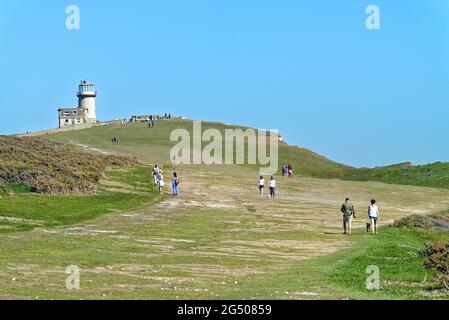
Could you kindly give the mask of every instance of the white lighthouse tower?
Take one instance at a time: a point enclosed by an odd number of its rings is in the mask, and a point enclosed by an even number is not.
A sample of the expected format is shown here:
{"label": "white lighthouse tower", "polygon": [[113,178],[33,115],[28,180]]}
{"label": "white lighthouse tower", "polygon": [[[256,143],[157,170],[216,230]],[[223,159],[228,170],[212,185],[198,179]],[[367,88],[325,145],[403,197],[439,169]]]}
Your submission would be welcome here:
{"label": "white lighthouse tower", "polygon": [[78,102],[78,108],[85,110],[85,121],[88,123],[96,123],[96,105],[95,103],[96,93],[94,84],[86,80],[82,80],[79,85],[79,91],[77,92]]}

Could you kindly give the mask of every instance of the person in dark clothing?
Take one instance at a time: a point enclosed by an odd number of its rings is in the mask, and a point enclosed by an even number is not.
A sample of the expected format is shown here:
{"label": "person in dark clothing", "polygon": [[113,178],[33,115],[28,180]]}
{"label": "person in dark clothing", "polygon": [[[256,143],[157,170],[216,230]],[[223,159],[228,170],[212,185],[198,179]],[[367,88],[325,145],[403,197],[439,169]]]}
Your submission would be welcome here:
{"label": "person in dark clothing", "polygon": [[343,214],[343,222],[344,234],[350,235],[351,234],[352,226],[352,221],[353,217],[355,220],[356,216],[354,206],[350,203],[350,199],[346,198],[345,202],[343,203],[341,207],[341,211]]}

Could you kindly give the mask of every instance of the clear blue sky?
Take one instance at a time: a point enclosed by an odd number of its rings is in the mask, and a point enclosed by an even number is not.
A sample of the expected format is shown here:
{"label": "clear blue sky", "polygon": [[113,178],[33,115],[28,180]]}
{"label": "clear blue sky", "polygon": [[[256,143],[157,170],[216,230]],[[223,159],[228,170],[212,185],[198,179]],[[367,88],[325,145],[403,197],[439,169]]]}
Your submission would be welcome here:
{"label": "clear blue sky", "polygon": [[[277,128],[289,143],[309,148],[337,161],[357,166],[384,165],[408,160],[418,163],[449,161],[449,9],[448,0],[407,1],[403,0],[347,0],[269,1],[257,0],[171,1],[27,0],[1,0],[0,5],[0,134],[6,134],[57,127],[57,108],[76,106],[75,92],[79,81],[86,78],[94,82],[98,89],[97,116],[101,120],[147,113],[170,113],[196,119],[215,120],[264,128]],[[381,30],[371,32],[365,28],[365,7],[370,4],[379,5],[381,12]],[[81,30],[71,32],[65,28],[65,8],[71,4],[79,5],[81,13]]]}

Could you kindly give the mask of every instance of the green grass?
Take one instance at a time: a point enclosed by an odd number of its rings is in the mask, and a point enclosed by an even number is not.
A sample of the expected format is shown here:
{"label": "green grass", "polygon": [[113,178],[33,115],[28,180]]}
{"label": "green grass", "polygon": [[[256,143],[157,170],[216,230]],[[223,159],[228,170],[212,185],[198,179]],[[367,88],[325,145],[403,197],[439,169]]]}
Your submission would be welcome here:
{"label": "green grass", "polygon": [[6,184],[5,186],[6,188],[10,188],[14,193],[27,193],[31,192],[31,188],[27,185],[23,184]]}
{"label": "green grass", "polygon": [[8,186],[17,194],[9,197],[4,197],[0,203],[0,216],[10,218],[17,218],[13,220],[0,220],[0,232],[10,232],[30,230],[37,226],[51,227],[69,225],[92,219],[106,213],[125,210],[132,210],[159,198],[152,183],[151,169],[147,167],[136,167],[132,168],[120,168],[116,171],[110,171],[106,175],[111,181],[123,183],[131,188],[139,187],[144,194],[128,192],[114,192],[100,186],[97,194],[86,196],[71,196],[45,195],[32,193],[23,185],[12,185]]}
{"label": "green grass", "polygon": [[[303,261],[283,272],[272,274],[268,277],[248,278],[243,280],[249,288],[241,297],[252,295],[258,298],[269,298],[274,296],[273,291],[281,294],[282,298],[295,299],[347,299],[417,299],[448,298],[447,293],[437,284],[433,281],[434,271],[423,268],[424,258],[420,254],[424,249],[424,244],[428,242],[435,242],[449,239],[449,234],[422,229],[385,227],[380,229],[380,233],[376,235],[368,234],[361,230],[356,230],[351,237],[353,244],[350,248],[320,258]],[[367,270],[368,266],[378,266],[380,274],[380,290],[367,290],[366,283],[368,275]]]}
{"label": "green grass", "polygon": [[[439,162],[432,164],[416,166],[407,163],[385,167],[371,168],[355,168],[337,163],[310,150],[280,142],[279,147],[279,168],[284,164],[292,164],[295,174],[321,178],[335,178],[359,181],[378,181],[386,183],[443,188],[449,188],[449,163],[443,163]],[[163,162],[168,162],[169,156],[169,149],[176,143],[169,141],[170,133],[176,129],[181,128],[192,132],[192,122],[188,120],[171,119],[173,120],[157,122],[154,128],[148,128],[146,123],[134,123],[117,126],[101,127],[64,133],[48,136],[49,139],[60,142],[73,141],[138,156],[143,160],[158,159]],[[212,127],[223,133],[225,129],[231,129],[240,128],[244,130],[248,127],[226,125],[222,123],[210,122],[202,122],[203,131]],[[120,145],[111,147],[110,138],[119,137]],[[208,144],[203,141],[203,145]]]}
{"label": "green grass", "polygon": [[343,178],[352,180],[363,181],[381,181],[386,183],[421,186],[441,188],[449,188],[449,163],[436,162],[432,164],[416,166],[404,164],[400,165],[376,168],[372,169],[362,169],[346,172],[343,176]]}
{"label": "green grass", "polygon": [[[432,273],[422,267],[422,259],[415,254],[423,248],[424,242],[446,237],[447,235],[421,230],[384,227],[375,237],[358,228],[349,239],[339,234],[325,234],[322,229],[304,230],[300,227],[314,216],[298,213],[294,220],[306,215],[301,222],[290,221],[285,211],[272,212],[266,207],[277,203],[255,197],[244,201],[243,210],[230,210],[202,208],[180,208],[171,210],[149,204],[131,213],[137,214],[131,217],[115,214],[100,216],[93,221],[79,225],[79,230],[71,234],[69,230],[60,227],[53,233],[34,231],[1,236],[3,253],[0,257],[0,293],[39,299],[178,299],[325,299],[378,299],[429,298],[421,293],[430,287],[418,286],[427,273],[430,284]],[[336,241],[344,242],[349,248],[319,257],[300,261],[287,259],[288,255],[303,255],[303,248],[293,245],[270,248],[263,245],[266,240],[273,244],[299,240],[319,242],[321,247]],[[126,173],[115,171],[110,174],[114,181],[144,189],[151,186],[148,166]],[[378,265],[381,271],[382,291],[365,290],[366,267],[371,264]],[[81,268],[81,290],[65,290],[65,267],[74,264]],[[327,184],[323,179],[311,179],[303,183],[308,187],[318,188],[318,184]],[[387,281],[401,281],[390,286]],[[401,186],[391,190],[407,190]],[[300,228],[284,229],[295,225]],[[348,182],[333,182],[348,185]],[[99,230],[114,233],[100,233]],[[312,297],[309,293],[319,294]]]}
{"label": "green grass", "polygon": [[[151,158],[160,158],[162,162],[168,163],[170,159],[168,150],[178,142],[171,142],[169,138],[172,131],[176,129],[185,129],[190,132],[192,139],[192,121],[188,120],[173,119],[171,120],[157,122],[155,127],[150,129],[146,123],[130,123],[125,125],[104,127],[97,127],[89,129],[62,133],[46,136],[51,140],[59,142],[65,142],[69,141],[87,144],[91,146],[106,148],[110,150],[138,156],[144,160]],[[322,156],[304,148],[300,148],[281,142],[279,145],[279,168],[284,164],[291,164],[298,174],[320,177],[331,177],[340,176],[352,168],[334,162]],[[246,130],[247,127],[227,125],[222,123],[210,122],[202,122],[202,130],[212,129],[216,129],[220,131],[224,138],[224,129],[239,129]],[[117,137],[121,143],[116,146],[112,146],[110,141],[112,137]],[[201,145],[205,146],[209,143],[204,141]],[[252,164],[251,167],[257,167]]]}
{"label": "green grass", "polygon": [[[416,229],[388,227],[381,229],[381,233],[375,236],[367,235],[353,248],[347,252],[347,256],[339,266],[331,273],[329,278],[331,282],[363,297],[374,299],[382,298],[395,299],[416,299],[429,298],[426,293],[437,287],[432,281],[435,272],[424,268],[424,259],[420,254],[426,242],[434,242],[449,238],[449,234],[422,229]],[[369,265],[379,267],[381,284],[380,290],[367,290],[366,285],[367,275],[366,270]]]}
{"label": "green grass", "polygon": [[[183,119],[158,122],[154,129],[139,123],[89,129],[46,136],[50,140],[71,143],[80,150],[89,147],[122,155],[133,155],[149,163],[158,162],[164,169],[167,182],[171,169],[181,173],[181,196],[172,198],[155,195],[150,166],[136,166],[125,171],[120,167],[107,172],[107,179],[98,185],[98,193],[91,196],[55,196],[31,194],[17,186],[9,186],[17,194],[11,197],[3,196],[0,202],[0,215],[15,219],[0,219],[0,240],[2,244],[0,259],[0,295],[5,294],[31,298],[96,299],[253,299],[341,299],[345,298],[364,299],[426,299],[433,288],[432,271],[424,269],[422,258],[417,255],[425,242],[447,239],[449,235],[428,230],[384,227],[376,237],[357,228],[349,239],[341,235],[339,205],[348,193],[361,209],[373,196],[380,200],[384,221],[427,210],[441,210],[448,206],[448,190],[302,177],[278,178],[279,196],[275,201],[259,198],[256,188],[241,188],[257,181],[257,171],[243,166],[187,166],[175,167],[169,163],[168,152],[174,143],[169,141],[170,131],[179,128],[189,129],[192,123]],[[280,163],[292,163],[296,173],[323,178],[344,177],[355,180],[356,169],[338,164],[308,150],[280,144]],[[76,264],[81,270],[81,289],[70,291],[65,288],[65,267]],[[382,290],[370,291],[365,288],[366,268],[369,264],[380,267]],[[235,128],[218,123],[205,123],[203,128]],[[115,136],[120,140],[120,145],[112,145],[110,139]],[[384,180],[387,173],[382,173],[373,180]],[[409,166],[387,170],[410,170]],[[78,228],[62,228],[74,224]],[[160,198],[167,200],[155,205]]]}

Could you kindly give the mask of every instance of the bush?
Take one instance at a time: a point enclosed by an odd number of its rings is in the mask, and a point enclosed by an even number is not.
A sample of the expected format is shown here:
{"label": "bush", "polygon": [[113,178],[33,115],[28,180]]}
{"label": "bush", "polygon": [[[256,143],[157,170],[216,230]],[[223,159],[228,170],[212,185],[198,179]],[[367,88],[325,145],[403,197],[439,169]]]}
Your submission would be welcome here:
{"label": "bush", "polygon": [[14,195],[14,191],[10,188],[4,185],[0,184],[0,197],[3,196],[8,196],[6,197],[12,196]]}
{"label": "bush", "polygon": [[403,218],[394,222],[394,226],[397,227],[403,227],[420,228],[424,228],[429,229],[435,226],[435,222],[434,221],[431,217],[418,215],[412,215]]}
{"label": "bush", "polygon": [[77,151],[66,145],[39,138],[23,138],[4,136],[0,136],[0,184],[22,184],[28,186],[33,192],[51,194],[86,194],[95,193],[96,189],[95,185],[103,175],[107,168],[116,165],[129,165],[138,163],[136,159],[127,157],[96,155]]}
{"label": "bush", "polygon": [[437,271],[437,280],[442,284],[449,290],[449,242],[438,242],[431,244],[426,244],[424,254],[426,257],[424,264],[425,267],[429,269],[433,269]]}

